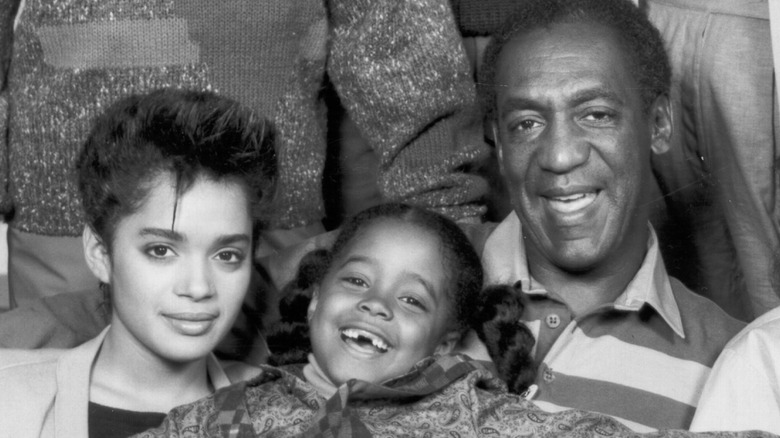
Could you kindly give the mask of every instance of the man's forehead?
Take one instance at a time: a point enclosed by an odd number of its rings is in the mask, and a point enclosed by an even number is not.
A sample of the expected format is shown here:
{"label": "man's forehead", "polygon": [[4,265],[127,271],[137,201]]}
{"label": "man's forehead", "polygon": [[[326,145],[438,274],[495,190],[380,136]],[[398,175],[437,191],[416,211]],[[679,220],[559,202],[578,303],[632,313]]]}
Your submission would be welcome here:
{"label": "man's forehead", "polygon": [[549,90],[566,95],[568,99],[578,101],[601,97],[621,101],[625,99],[621,94],[628,93],[636,86],[627,58],[613,31],[601,25],[580,23],[563,23],[547,28],[541,28],[522,33],[509,40],[497,58],[496,85],[496,95],[505,97],[509,94],[518,98],[532,98],[536,95],[546,94]]}

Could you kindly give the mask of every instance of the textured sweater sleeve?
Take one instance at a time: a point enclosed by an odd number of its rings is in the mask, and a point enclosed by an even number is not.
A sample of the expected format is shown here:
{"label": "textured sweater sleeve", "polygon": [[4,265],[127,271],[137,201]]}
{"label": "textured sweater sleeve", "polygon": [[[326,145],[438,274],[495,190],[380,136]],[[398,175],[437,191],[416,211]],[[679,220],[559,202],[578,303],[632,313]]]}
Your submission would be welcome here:
{"label": "textured sweater sleeve", "polygon": [[516,11],[523,1],[513,0],[451,0],[452,7],[461,33],[465,36],[488,36],[494,33],[502,26],[503,22]]}
{"label": "textured sweater sleeve", "polygon": [[483,138],[481,121],[476,104],[476,92],[469,65],[448,0],[332,0],[330,4],[331,30],[331,47],[328,72],[344,106],[379,159],[378,187],[384,199],[415,204],[434,209],[455,219],[479,218],[485,211],[480,202],[488,187],[483,178],[463,171],[471,164],[484,158],[488,150]]}
{"label": "textured sweater sleeve", "polygon": [[6,82],[12,52],[13,30],[13,24],[20,0],[12,0],[0,2],[0,214],[5,214],[9,212],[11,205],[8,193],[8,146],[7,142],[8,134],[8,96]]}

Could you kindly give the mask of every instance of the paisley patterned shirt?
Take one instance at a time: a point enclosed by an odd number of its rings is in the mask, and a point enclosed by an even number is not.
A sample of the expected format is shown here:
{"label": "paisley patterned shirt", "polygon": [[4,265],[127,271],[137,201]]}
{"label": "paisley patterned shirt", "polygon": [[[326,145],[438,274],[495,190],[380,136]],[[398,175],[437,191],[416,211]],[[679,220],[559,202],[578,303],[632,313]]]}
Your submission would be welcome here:
{"label": "paisley patterned shirt", "polygon": [[[479,436],[518,437],[522,436],[641,437],[610,417],[584,411],[545,412],[521,397],[507,392],[505,384],[492,373],[489,364],[473,360],[463,355],[448,355],[424,360],[407,374],[380,385],[354,380],[347,382],[330,398],[326,399],[304,380],[300,366],[278,368],[264,367],[264,373],[257,378],[224,389],[205,399],[173,410],[159,428],[143,433],[138,437],[285,437],[296,436],[319,437],[389,437],[408,436],[431,437],[472,437]],[[647,435],[677,437],[698,436],[684,431],[665,431]],[[766,436],[761,433],[714,433],[705,436]]]}

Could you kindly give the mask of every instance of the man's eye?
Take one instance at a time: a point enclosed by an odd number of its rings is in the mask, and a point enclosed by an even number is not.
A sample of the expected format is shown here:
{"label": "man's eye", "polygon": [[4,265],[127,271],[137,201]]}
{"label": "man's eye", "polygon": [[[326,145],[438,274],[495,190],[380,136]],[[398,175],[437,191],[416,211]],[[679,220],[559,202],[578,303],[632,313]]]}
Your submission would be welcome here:
{"label": "man's eye", "polygon": [[605,111],[592,111],[585,116],[585,119],[591,121],[601,123],[611,122],[616,117],[613,113]]}
{"label": "man's eye", "polygon": [[534,120],[528,119],[520,121],[517,125],[517,128],[523,131],[527,131],[535,128],[539,126],[541,124],[540,123]]}

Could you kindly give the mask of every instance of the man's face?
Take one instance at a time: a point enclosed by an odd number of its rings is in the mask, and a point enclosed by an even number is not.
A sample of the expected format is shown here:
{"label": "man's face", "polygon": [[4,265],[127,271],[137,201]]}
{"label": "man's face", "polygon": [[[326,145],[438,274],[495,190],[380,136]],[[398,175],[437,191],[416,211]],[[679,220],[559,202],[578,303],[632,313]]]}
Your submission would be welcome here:
{"label": "man's face", "polygon": [[535,257],[551,268],[568,272],[583,272],[605,266],[635,251],[645,251],[648,214],[643,199],[643,191],[650,176],[649,155],[652,146],[658,150],[664,147],[664,130],[657,128],[658,124],[668,128],[668,101],[664,98],[657,99],[650,111],[644,111],[637,82],[615,34],[602,25],[570,23],[537,29],[517,36],[503,48],[496,65],[496,92],[497,118],[495,124],[500,167],[508,187],[512,203],[522,222],[529,259]]}

